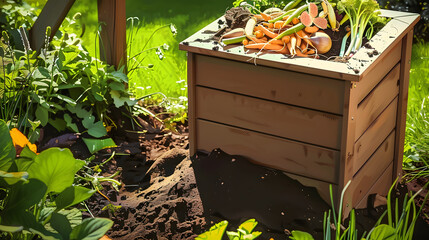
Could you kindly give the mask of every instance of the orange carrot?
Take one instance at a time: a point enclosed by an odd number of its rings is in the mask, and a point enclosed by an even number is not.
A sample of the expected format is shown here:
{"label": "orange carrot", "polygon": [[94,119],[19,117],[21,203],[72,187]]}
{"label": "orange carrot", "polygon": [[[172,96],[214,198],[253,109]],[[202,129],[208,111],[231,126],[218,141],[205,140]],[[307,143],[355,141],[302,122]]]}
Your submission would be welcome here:
{"label": "orange carrot", "polygon": [[284,21],[276,21],[274,24],[274,28],[279,29],[281,29],[283,27]]}
{"label": "orange carrot", "polygon": [[253,16],[255,17],[255,18],[260,21],[263,21],[265,19],[259,14]]}
{"label": "orange carrot", "polygon": [[300,57],[310,57],[308,55],[303,53],[298,49],[296,52],[296,55]]}
{"label": "orange carrot", "polygon": [[251,49],[255,49],[276,50],[280,50],[284,47],[283,46],[275,44],[265,43],[258,43],[254,44],[249,44],[244,47],[246,48]]}
{"label": "orange carrot", "polygon": [[256,43],[264,43],[268,42],[262,39],[259,39],[255,37],[249,36],[247,36],[250,40]]}
{"label": "orange carrot", "polygon": [[305,33],[306,32],[310,34],[317,32],[319,29],[317,26],[312,26],[308,27],[305,27],[304,31],[305,29]]}
{"label": "orange carrot", "polygon": [[308,50],[308,48],[304,41],[303,41],[300,46],[300,48],[303,54],[304,53],[305,54]]}
{"label": "orange carrot", "polygon": [[248,39],[244,39],[242,42],[243,45],[248,45],[249,43]]}
{"label": "orange carrot", "polygon": [[268,21],[271,20],[271,16],[268,15],[262,12],[260,14],[264,20],[264,21]]}
{"label": "orange carrot", "polygon": [[292,21],[293,24],[295,25],[299,23],[301,21],[297,18],[294,18]]}
{"label": "orange carrot", "polygon": [[270,43],[273,44],[275,44],[282,45],[282,46],[286,44],[281,40],[272,39],[271,41],[270,39]]}
{"label": "orange carrot", "polygon": [[266,28],[262,26],[260,26],[260,30],[267,36],[271,38],[275,38],[279,35],[270,31]]}
{"label": "orange carrot", "polygon": [[264,33],[262,31],[259,30],[255,31],[254,35],[255,33],[256,38],[261,39],[263,36],[264,38]]}
{"label": "orange carrot", "polygon": [[315,54],[315,51],[312,49],[311,49],[307,51],[307,54],[310,55]]}
{"label": "orange carrot", "polygon": [[264,24],[262,25],[268,28],[269,28],[270,23],[266,22],[261,23]]}
{"label": "orange carrot", "polygon": [[268,26],[268,28],[274,28],[274,24],[273,23],[269,23]]}
{"label": "orange carrot", "polygon": [[286,44],[290,42],[290,36],[288,35],[286,36],[284,36],[281,40]]}

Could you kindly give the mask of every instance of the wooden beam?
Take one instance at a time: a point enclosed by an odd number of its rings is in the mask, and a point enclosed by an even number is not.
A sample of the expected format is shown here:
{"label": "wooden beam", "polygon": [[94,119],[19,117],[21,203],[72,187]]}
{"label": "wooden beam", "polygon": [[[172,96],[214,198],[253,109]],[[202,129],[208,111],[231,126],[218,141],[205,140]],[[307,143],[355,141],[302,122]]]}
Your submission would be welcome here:
{"label": "wooden beam", "polygon": [[404,147],[405,133],[407,112],[408,92],[409,81],[411,61],[412,48],[413,38],[413,30],[410,30],[406,36],[402,40],[402,52],[400,73],[399,86],[399,100],[397,113],[396,120],[396,127],[395,152],[393,168],[393,181],[402,177],[402,168]]}
{"label": "wooden beam", "polygon": [[48,0],[37,19],[32,27],[29,32],[29,36],[30,44],[32,49],[38,51],[43,47],[45,39],[46,28],[49,26],[51,27],[51,32],[50,39],[54,36],[56,32],[59,28],[75,1],[76,0]]}
{"label": "wooden beam", "polygon": [[98,4],[98,20],[101,25],[100,54],[100,58],[105,61],[109,64],[116,66],[117,69],[122,66],[126,65],[126,11],[125,0],[97,0]]}

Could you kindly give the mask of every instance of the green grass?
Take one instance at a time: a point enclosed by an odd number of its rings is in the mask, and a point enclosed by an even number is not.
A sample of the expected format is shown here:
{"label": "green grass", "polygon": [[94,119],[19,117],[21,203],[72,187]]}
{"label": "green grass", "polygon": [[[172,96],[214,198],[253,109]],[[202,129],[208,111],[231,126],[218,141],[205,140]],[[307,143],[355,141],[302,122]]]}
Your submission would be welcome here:
{"label": "green grass", "polygon": [[420,170],[426,170],[419,172],[419,175],[429,175],[429,43],[424,44],[413,44],[410,78],[410,83],[408,100],[407,119],[407,125],[405,141],[404,168],[411,170],[420,167]]}
{"label": "green grass", "polygon": [[[170,97],[176,98],[187,95],[186,82],[186,53],[178,49],[179,43],[223,14],[232,4],[232,0],[210,1],[201,1],[193,0],[175,1],[171,0],[157,1],[135,0],[126,0],[127,17],[138,17],[141,22],[141,28],[135,36],[134,41],[131,45],[132,49],[127,55],[132,56],[140,51],[143,44],[147,42],[152,32],[163,25],[172,23],[176,26],[178,33],[174,38],[168,28],[159,31],[150,41],[147,46],[148,48],[166,44],[170,46],[169,50],[165,52],[165,59],[161,61],[154,51],[149,52],[147,56],[142,63],[143,67],[152,64],[155,66],[150,69],[141,69],[130,76],[130,88],[135,92],[138,97],[155,92],[161,92]],[[68,16],[71,17],[77,12],[82,12],[82,22],[85,23],[85,33],[83,37],[84,45],[93,56],[97,51],[95,44],[97,25],[97,1],[78,0],[72,8]]]}

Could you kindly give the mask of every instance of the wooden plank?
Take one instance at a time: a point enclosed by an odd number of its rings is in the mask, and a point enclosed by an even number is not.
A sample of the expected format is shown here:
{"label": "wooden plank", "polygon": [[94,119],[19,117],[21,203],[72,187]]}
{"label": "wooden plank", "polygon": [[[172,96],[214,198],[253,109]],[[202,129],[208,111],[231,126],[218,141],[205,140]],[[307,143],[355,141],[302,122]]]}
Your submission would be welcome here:
{"label": "wooden plank", "polygon": [[392,131],[388,137],[380,146],[376,151],[371,157],[357,173],[353,178],[348,190],[349,194],[348,195],[351,199],[353,206],[357,205],[369,191],[370,189],[380,176],[379,173],[385,171],[388,167],[392,165],[394,155],[395,145],[394,147],[395,137],[395,131]]}
{"label": "wooden plank", "polygon": [[247,157],[257,164],[308,177],[332,183],[337,182],[337,173],[336,169],[339,159],[339,152],[323,148],[292,141],[230,126],[214,123],[198,119],[197,122],[197,149],[200,150],[210,151],[215,148],[219,148],[231,155],[241,155]]}
{"label": "wooden plank", "polygon": [[50,40],[54,36],[57,31],[62,23],[64,19],[67,15],[75,0],[48,0],[45,5],[32,27],[29,31],[29,38],[30,44],[32,49],[38,51],[44,46],[45,40],[46,29],[49,25],[51,27],[51,31]]}
{"label": "wooden plank", "polygon": [[124,0],[97,0],[98,6],[98,20],[101,24],[100,55],[101,59],[106,61],[109,64],[116,66],[117,69],[122,66],[126,66],[127,59],[126,48],[126,8]]}
{"label": "wooden plank", "polygon": [[356,132],[355,139],[359,138],[370,125],[399,93],[399,88],[398,84],[400,72],[400,63],[394,67],[394,68],[365,98],[358,106],[357,110],[356,125]]}
{"label": "wooden plank", "polygon": [[356,209],[366,208],[367,206],[367,200],[370,194],[378,194],[382,196],[387,196],[389,190],[392,184],[393,166],[393,164],[390,164],[388,168],[383,172],[376,182],[371,188],[365,195],[360,202],[356,204]]}
{"label": "wooden plank", "polygon": [[[354,148],[354,140],[356,124],[356,118],[358,102],[357,100],[356,93],[357,93],[356,88],[353,87],[353,83],[346,82],[344,89],[343,115],[342,132],[342,137],[339,168],[339,172],[338,189],[335,196],[340,196],[342,191],[347,183],[352,179],[353,175],[353,162],[355,161]],[[343,217],[347,217],[351,209],[352,205],[345,201],[341,205],[339,197],[335,201],[336,210],[338,211],[341,206],[343,209]]]}
{"label": "wooden plank", "polygon": [[343,96],[344,82],[323,77],[281,70],[273,68],[258,66],[252,64],[220,59],[212,57],[197,55],[196,60],[196,77],[197,85],[220,89],[256,97],[280,102],[341,115],[343,112]]}
{"label": "wooden plank", "polygon": [[392,69],[401,59],[401,49],[402,45],[398,43],[391,48],[393,49],[382,54],[383,61],[381,61],[377,64],[375,63],[373,64],[378,65],[372,69],[362,80],[356,83],[358,101],[361,102],[369,93]]}
{"label": "wooden plank", "polygon": [[290,139],[336,149],[340,149],[341,126],[342,120],[340,116],[297,107],[259,99],[217,90],[210,89],[203,87],[197,87],[196,93],[197,109],[196,107],[197,118],[201,118],[209,120],[269,134]]}
{"label": "wooden plank", "polygon": [[396,123],[396,115],[398,100],[396,97],[392,102],[380,115],[360,138],[356,141],[354,149],[354,153],[355,159],[353,163],[353,173],[355,174],[363,165],[375,151],[386,138],[389,134],[395,127]]}
{"label": "wooden plank", "polygon": [[[330,205],[331,205],[330,193],[329,188],[330,183],[325,182],[305,177],[289,173],[284,172],[284,174],[295,180],[299,182],[303,185],[308,187],[312,187],[316,188],[319,194],[324,201]],[[332,184],[333,192],[333,199],[337,199],[336,193],[338,192],[338,186],[334,184]]]}
{"label": "wooden plank", "polygon": [[197,130],[196,125],[196,103],[197,105],[196,97],[195,74],[195,54],[190,52],[187,55],[187,75],[188,97],[188,119],[189,143],[190,155],[193,156],[196,152],[196,142],[197,144],[196,134]]}
{"label": "wooden plank", "polygon": [[399,102],[397,112],[397,121],[396,119],[397,131],[396,141],[395,144],[396,148],[393,167],[394,169],[394,174],[393,178],[395,179],[402,176],[402,168],[404,145],[405,134],[407,111],[408,93],[409,77],[412,51],[413,33],[412,29],[404,38],[402,41],[402,53],[400,74],[399,87]]}

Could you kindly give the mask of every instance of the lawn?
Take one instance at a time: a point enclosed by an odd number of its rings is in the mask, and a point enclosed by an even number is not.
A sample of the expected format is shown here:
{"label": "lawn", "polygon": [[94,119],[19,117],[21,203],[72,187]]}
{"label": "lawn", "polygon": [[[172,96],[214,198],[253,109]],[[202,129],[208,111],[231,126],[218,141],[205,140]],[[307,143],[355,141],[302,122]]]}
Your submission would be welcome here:
{"label": "lawn", "polygon": [[[128,46],[132,48],[128,55],[132,56],[141,51],[142,46],[147,42],[151,34],[160,27],[171,23],[175,25],[177,29],[177,35],[173,37],[169,28],[164,28],[156,33],[156,35],[148,42],[147,48],[163,45],[165,43],[169,45],[169,50],[165,51],[165,56],[164,60],[160,61],[154,50],[148,53],[141,66],[146,66],[151,63],[155,66],[151,69],[141,68],[130,76],[130,85],[132,89],[136,93],[137,97],[154,92],[161,92],[170,97],[176,98],[180,96],[186,96],[186,53],[179,50],[178,47],[179,42],[182,41],[224,13],[226,9],[232,5],[232,1],[220,0],[222,1],[202,1],[192,0],[178,1],[168,0],[164,1],[126,0],[127,17],[137,17],[140,21],[140,29],[133,39],[134,41]],[[77,12],[82,12],[82,21],[85,25],[86,30],[83,39],[86,47],[92,54],[96,52],[95,41],[97,26],[97,14],[96,16],[97,5],[97,1],[76,1],[68,16],[71,17]]]}

